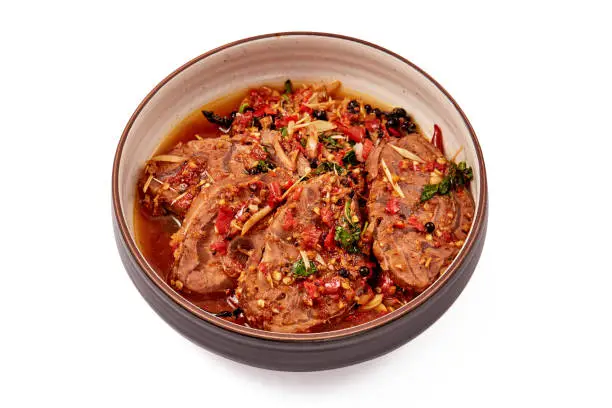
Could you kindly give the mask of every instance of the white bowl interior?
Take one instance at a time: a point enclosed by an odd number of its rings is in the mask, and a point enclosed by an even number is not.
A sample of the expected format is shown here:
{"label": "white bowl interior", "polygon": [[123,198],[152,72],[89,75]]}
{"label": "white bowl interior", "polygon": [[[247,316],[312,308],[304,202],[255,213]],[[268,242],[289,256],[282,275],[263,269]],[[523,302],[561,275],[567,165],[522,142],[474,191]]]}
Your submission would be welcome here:
{"label": "white bowl interior", "polygon": [[388,53],[358,42],[334,37],[302,35],[268,37],[249,41],[223,49],[196,62],[180,72],[159,89],[146,104],[129,130],[121,155],[118,176],[120,205],[130,233],[134,240],[133,214],[135,195],[135,184],[143,165],[164,138],[182,119],[201,106],[238,90],[257,85],[280,83],[288,78],[298,81],[340,80],[348,88],[370,96],[388,105],[404,107],[415,119],[427,136],[431,137],[434,123],[438,124],[443,130],[445,150],[449,156],[463,147],[458,159],[467,161],[473,167],[475,180],[471,187],[475,202],[480,201],[479,180],[481,176],[477,160],[476,149],[467,126],[461,115],[446,95],[421,72]]}

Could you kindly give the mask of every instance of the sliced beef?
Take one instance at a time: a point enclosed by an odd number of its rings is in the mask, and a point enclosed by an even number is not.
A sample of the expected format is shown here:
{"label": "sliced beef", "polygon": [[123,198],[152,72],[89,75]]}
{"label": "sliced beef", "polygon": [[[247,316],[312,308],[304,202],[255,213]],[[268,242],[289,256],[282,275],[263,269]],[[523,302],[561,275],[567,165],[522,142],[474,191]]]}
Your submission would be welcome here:
{"label": "sliced beef", "polygon": [[[474,212],[474,203],[468,191],[464,189],[458,190],[443,196],[437,195],[422,204],[420,198],[424,185],[439,181],[446,165],[444,157],[440,151],[420,135],[411,134],[399,139],[379,145],[370,156],[366,165],[371,185],[368,202],[369,221],[373,229],[373,252],[377,258],[383,271],[387,271],[395,282],[406,289],[421,291],[430,285],[446,268],[458,253],[470,228]],[[389,182],[382,169],[381,160],[385,162],[405,197],[400,197]],[[405,149],[417,155],[424,163],[417,163],[400,155],[391,145]],[[435,225],[435,230],[429,233],[425,226],[429,221]]]}
{"label": "sliced beef", "polygon": [[[359,272],[359,268],[368,264],[364,256],[360,253],[349,253],[338,246],[334,239],[336,227],[345,225],[345,203],[350,199],[353,189],[345,179],[332,173],[326,173],[294,187],[288,195],[286,203],[277,210],[266,233],[263,252],[259,258],[253,257],[239,279],[239,287],[236,292],[249,324],[255,327],[278,332],[307,332],[333,318],[344,314],[352,307],[365,285],[365,278]],[[351,212],[356,218],[352,220],[358,227],[363,221],[356,207],[356,201],[351,201]],[[307,264],[315,267],[316,271],[307,267]]]}
{"label": "sliced beef", "polygon": [[[256,143],[244,144],[235,143],[223,138],[211,138],[180,143],[166,154],[157,156],[148,162],[139,184],[140,191],[144,191],[143,198],[143,204],[153,215],[159,215],[168,210],[180,217],[184,216],[203,185],[221,180],[230,175],[237,177],[245,174],[251,169],[256,168],[260,161],[266,162],[271,160],[270,156],[261,145]],[[263,167],[265,171],[278,165],[273,162]]]}
{"label": "sliced beef", "polygon": [[186,143],[180,143],[171,150],[165,154],[156,156],[148,162],[139,183],[139,189],[143,194],[142,203],[155,215],[160,215],[167,210],[181,217],[185,215],[193,199],[198,193],[201,186],[224,178],[232,171],[241,172],[240,163],[230,161],[237,147],[226,140],[215,138],[213,139],[194,140]]}
{"label": "sliced beef", "polygon": [[[203,187],[191,206],[178,232],[173,236],[171,244],[174,248],[175,264],[168,279],[174,288],[192,296],[210,296],[223,293],[227,290],[235,287],[236,279],[254,254],[260,257],[263,246],[263,240],[268,221],[270,211],[262,216],[262,211],[280,200],[281,186],[288,186],[292,179],[290,174],[281,170],[276,170],[253,176],[242,175],[237,177],[232,175],[208,187]],[[263,217],[242,235],[243,227],[254,215]]]}

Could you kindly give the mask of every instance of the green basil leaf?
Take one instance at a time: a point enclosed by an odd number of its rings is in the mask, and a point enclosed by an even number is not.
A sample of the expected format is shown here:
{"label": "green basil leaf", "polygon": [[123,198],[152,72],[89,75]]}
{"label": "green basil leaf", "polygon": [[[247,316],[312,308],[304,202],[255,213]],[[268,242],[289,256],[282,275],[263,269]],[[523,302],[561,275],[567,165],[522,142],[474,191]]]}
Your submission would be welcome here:
{"label": "green basil leaf", "polygon": [[293,91],[292,83],[290,79],[287,79],[284,84],[285,93],[287,94],[291,94]]}

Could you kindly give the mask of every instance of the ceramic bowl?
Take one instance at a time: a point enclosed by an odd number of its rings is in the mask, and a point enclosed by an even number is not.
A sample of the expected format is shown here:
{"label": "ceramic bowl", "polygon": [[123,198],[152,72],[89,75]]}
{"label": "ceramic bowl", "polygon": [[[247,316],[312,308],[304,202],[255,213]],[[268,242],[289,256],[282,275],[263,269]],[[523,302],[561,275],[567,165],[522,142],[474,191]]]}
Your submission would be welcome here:
{"label": "ceramic bowl", "polygon": [[[241,40],[210,51],[188,62],[165,78],[147,95],[129,120],[119,142],[114,162],[112,180],[113,222],[118,249],[128,274],[143,297],[165,321],[190,340],[214,352],[235,360],[256,366],[279,370],[306,371],[335,368],[363,361],[388,352],[412,339],[436,321],[451,305],[466,285],[476,266],[484,244],[487,220],[487,183],[483,156],[475,134],[464,113],[450,95],[434,79],[408,60],[379,46],[355,38],[321,33],[290,32],[265,35]],[[370,96],[389,105],[405,107],[429,137],[435,122],[444,130],[445,151],[452,152],[464,147],[459,157],[473,166],[474,179],[470,187],[476,203],[474,223],[464,246],[446,273],[426,290],[406,305],[380,318],[355,327],[330,332],[306,334],[285,334],[262,331],[228,322],[194,306],[174,291],[150,266],[135,242],[133,217],[136,181],[143,165],[163,139],[183,118],[204,104],[241,89],[264,84],[282,83],[287,77],[297,81],[340,80],[348,88]]]}

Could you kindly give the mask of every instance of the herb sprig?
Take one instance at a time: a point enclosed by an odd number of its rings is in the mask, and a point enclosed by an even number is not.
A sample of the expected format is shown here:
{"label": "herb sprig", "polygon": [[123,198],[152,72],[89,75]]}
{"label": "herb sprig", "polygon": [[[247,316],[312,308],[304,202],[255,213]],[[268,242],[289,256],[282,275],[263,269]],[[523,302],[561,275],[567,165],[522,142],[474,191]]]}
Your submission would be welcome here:
{"label": "herb sprig", "polygon": [[327,161],[319,164],[320,165],[308,174],[319,175],[328,172],[332,171],[339,175],[342,175],[346,170],[345,168],[334,162]]}
{"label": "herb sprig", "polygon": [[440,183],[434,184],[428,184],[424,186],[421,196],[421,202],[427,201],[437,194],[442,195],[446,195],[462,186],[467,185],[473,178],[473,172],[472,168],[467,166],[466,162],[463,161],[458,164],[451,163],[447,174]]}
{"label": "herb sprig", "polygon": [[359,223],[353,221],[353,217],[350,210],[351,200],[347,200],[345,203],[344,216],[344,220],[343,225],[336,226],[334,238],[339,245],[341,247],[349,253],[353,254],[361,252],[358,245],[361,234],[361,227]]}
{"label": "herb sprig", "polygon": [[314,263],[315,262],[309,262],[309,268],[306,268],[306,266],[303,259],[301,257],[300,259],[296,261],[293,265],[292,270],[293,274],[299,277],[307,277],[317,272],[317,269]]}
{"label": "herb sprig", "polygon": [[264,161],[265,160],[259,160],[255,166],[245,171],[249,174],[253,175],[255,174],[266,173],[271,170],[275,169],[276,166],[273,163]]}

